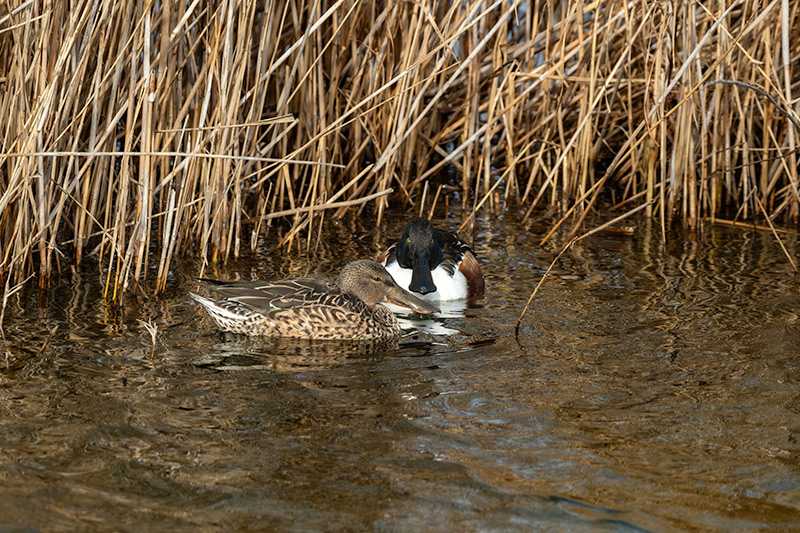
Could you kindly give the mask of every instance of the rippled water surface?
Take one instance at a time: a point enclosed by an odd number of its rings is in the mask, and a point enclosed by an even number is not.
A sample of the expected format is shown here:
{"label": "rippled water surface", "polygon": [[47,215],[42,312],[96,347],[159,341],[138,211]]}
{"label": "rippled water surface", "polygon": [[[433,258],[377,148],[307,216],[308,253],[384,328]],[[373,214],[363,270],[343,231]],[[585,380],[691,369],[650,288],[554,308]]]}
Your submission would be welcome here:
{"label": "rippled water surface", "polygon": [[[602,234],[588,238],[563,255],[533,301],[516,338],[513,325],[554,255],[553,245],[537,245],[552,223],[521,224],[486,218],[475,232],[475,246],[487,277],[487,297],[427,323],[411,321],[418,330],[395,346],[370,347],[347,344],[255,340],[219,333],[187,295],[199,264],[179,264],[165,299],[129,298],[121,308],[104,305],[102,278],[91,266],[80,272],[66,270],[43,302],[35,291],[11,298],[4,320],[6,357],[0,353],[0,530],[97,531],[280,529],[327,530],[665,530],[800,529],[800,323],[800,282],[772,236],[747,230],[707,229],[699,236],[671,236],[665,245],[644,218],[633,235]],[[373,256],[401,232],[404,214],[379,231],[354,221],[326,228],[314,253],[289,255],[267,243],[259,257],[205,272],[208,276],[270,279],[292,275],[333,274],[348,259]],[[140,320],[158,325],[155,350]],[[795,237],[783,236],[790,255],[797,257]],[[454,230],[460,222],[450,218],[436,223]]]}

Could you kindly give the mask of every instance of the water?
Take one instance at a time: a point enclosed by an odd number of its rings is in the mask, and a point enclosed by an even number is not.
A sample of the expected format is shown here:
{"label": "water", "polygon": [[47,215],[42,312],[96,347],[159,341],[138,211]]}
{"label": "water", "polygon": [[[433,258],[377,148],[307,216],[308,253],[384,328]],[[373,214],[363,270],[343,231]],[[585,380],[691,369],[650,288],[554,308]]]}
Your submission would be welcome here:
{"label": "water", "polygon": [[[643,218],[634,236],[600,235],[584,240],[561,258],[534,300],[516,338],[513,327],[529,295],[554,256],[552,246],[537,246],[550,224],[485,219],[475,245],[487,277],[487,297],[450,312],[394,346],[371,348],[349,344],[256,340],[219,333],[187,295],[199,265],[180,264],[165,299],[130,300],[120,309],[103,305],[101,280],[93,268],[65,273],[41,308],[36,292],[11,299],[4,323],[9,356],[0,370],[0,530],[98,531],[282,529],[319,530],[499,530],[640,531],[800,529],[800,337],[798,280],[772,235],[709,227],[699,238],[672,236],[666,246]],[[315,253],[298,257],[266,251],[259,260],[208,271],[209,276],[249,278],[332,273],[349,258],[371,256],[401,232],[403,215],[381,233],[353,221],[328,229]],[[138,320],[150,321],[159,327],[156,348]],[[798,242],[790,235],[783,239],[794,258]],[[453,229],[459,223],[452,219],[438,222]]]}

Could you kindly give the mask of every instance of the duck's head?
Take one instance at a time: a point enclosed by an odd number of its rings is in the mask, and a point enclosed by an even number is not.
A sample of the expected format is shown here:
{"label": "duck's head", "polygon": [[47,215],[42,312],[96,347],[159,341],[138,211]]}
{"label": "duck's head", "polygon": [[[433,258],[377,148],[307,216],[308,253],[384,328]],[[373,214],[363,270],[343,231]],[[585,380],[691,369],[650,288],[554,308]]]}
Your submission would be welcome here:
{"label": "duck's head", "polygon": [[425,294],[436,292],[437,288],[433,281],[431,272],[442,262],[442,249],[434,237],[434,228],[430,221],[424,218],[418,217],[408,222],[396,249],[397,260],[400,267],[413,270],[409,289],[414,292]]}
{"label": "duck's head", "polygon": [[431,303],[421,299],[397,285],[392,277],[381,264],[368,260],[360,260],[349,263],[343,268],[336,281],[336,285],[343,291],[359,298],[372,309],[376,304],[386,301],[400,306],[409,308],[421,314],[436,313],[440,310]]}

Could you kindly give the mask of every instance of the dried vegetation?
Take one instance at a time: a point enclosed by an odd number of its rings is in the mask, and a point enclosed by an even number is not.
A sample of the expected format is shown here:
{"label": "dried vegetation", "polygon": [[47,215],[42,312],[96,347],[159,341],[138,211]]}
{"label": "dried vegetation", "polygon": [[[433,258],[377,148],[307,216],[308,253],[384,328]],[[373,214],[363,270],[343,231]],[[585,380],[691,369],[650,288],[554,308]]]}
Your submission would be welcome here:
{"label": "dried vegetation", "polygon": [[[11,0],[0,5],[0,273],[6,291],[34,275],[44,287],[55,270],[93,256],[106,274],[108,299],[115,299],[155,267],[156,291],[163,289],[171,261],[189,249],[215,261],[237,256],[256,244],[275,218],[282,219],[281,246],[312,243],[324,218],[367,207],[379,223],[387,205],[419,205],[423,195],[462,203],[467,214],[477,209],[522,206],[528,213],[552,207],[562,222],[577,228],[602,197],[623,212],[643,206],[666,229],[678,221],[691,227],[718,214],[742,220],[766,215],[793,224],[800,214],[795,122],[800,80],[799,3],[787,1],[625,1],[563,2],[552,0],[383,1],[333,0],[136,2],[129,0],[80,0],[66,2]],[[750,86],[708,82],[721,79],[741,82]]]}

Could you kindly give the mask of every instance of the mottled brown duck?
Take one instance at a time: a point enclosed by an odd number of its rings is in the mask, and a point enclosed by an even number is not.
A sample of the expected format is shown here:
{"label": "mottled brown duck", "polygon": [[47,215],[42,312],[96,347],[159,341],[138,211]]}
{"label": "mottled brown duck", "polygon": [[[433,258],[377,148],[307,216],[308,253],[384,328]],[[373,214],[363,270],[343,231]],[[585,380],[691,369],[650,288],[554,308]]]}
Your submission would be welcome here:
{"label": "mottled brown duck", "polygon": [[306,277],[267,282],[220,281],[201,279],[201,285],[215,292],[220,298],[208,298],[192,293],[192,297],[202,305],[221,329],[249,335],[312,339],[382,340],[398,336],[402,332],[397,319],[381,302],[388,302],[412,309],[420,314],[439,312],[436,306],[415,296],[398,285],[382,265],[367,259],[348,263],[335,281]]}

